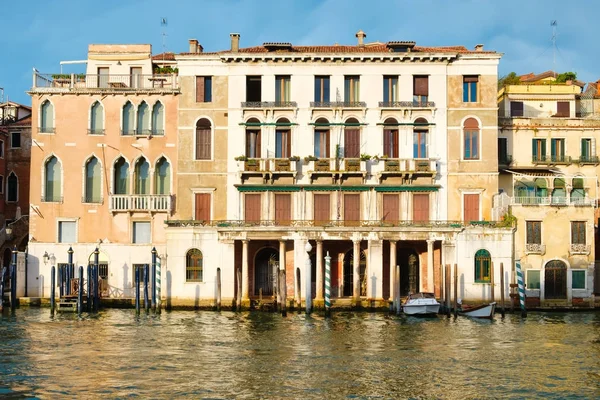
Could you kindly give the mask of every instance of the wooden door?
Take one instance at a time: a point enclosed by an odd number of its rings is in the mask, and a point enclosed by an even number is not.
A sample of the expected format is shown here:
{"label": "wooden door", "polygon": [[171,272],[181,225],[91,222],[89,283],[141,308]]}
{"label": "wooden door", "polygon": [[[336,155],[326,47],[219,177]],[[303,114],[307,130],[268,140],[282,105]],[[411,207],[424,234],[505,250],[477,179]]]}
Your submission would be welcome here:
{"label": "wooden door", "polygon": [[464,194],[463,199],[463,214],[464,222],[468,223],[472,221],[479,221],[480,219],[479,198],[479,194]]}
{"label": "wooden door", "polygon": [[429,194],[413,194],[413,222],[424,222],[429,221]]}
{"label": "wooden door", "polygon": [[360,219],[360,194],[344,194],[344,221],[347,226],[358,226]]}
{"label": "wooden door", "polygon": [[382,220],[391,222],[396,223],[399,221],[399,194],[383,194],[383,209]]}
{"label": "wooden door", "polygon": [[141,88],[142,86],[142,68],[140,67],[131,67],[130,69],[130,73],[131,87],[134,88]]}
{"label": "wooden door", "polygon": [[544,270],[544,287],[545,299],[567,299],[567,268],[565,263],[559,260],[554,260],[547,263]]}
{"label": "wooden door", "polygon": [[322,225],[326,223],[331,220],[331,211],[330,194],[314,194],[313,204],[314,208],[314,216],[313,220],[315,225]]}
{"label": "wooden door", "polygon": [[211,214],[210,209],[211,203],[210,199],[211,195],[208,193],[195,193],[195,214],[194,219],[200,221],[211,221]]}
{"label": "wooden door", "polygon": [[277,225],[289,225],[291,220],[291,194],[275,194],[275,220]]}
{"label": "wooden door", "polygon": [[360,158],[360,129],[352,128],[346,128],[344,138],[345,138],[344,149],[344,157],[349,158]]}
{"label": "wooden door", "polygon": [[109,68],[107,67],[99,67],[97,68],[98,74],[98,87],[102,88],[106,88],[108,87],[109,77]]}
{"label": "wooden door", "polygon": [[245,202],[244,206],[245,210],[245,221],[250,222],[257,222],[261,220],[261,194],[246,194],[244,198]]}

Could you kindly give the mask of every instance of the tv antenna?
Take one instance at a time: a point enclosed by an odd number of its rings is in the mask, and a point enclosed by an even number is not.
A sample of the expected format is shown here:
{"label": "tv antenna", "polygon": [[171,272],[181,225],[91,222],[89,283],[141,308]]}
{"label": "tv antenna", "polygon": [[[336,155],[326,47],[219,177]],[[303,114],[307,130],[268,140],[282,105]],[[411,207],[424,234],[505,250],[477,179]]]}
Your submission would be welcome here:
{"label": "tv antenna", "polygon": [[553,55],[553,68],[555,77],[556,79],[556,54],[557,48],[556,44],[557,36],[556,30],[557,28],[557,20],[552,20],[550,24],[552,28],[552,35]]}
{"label": "tv antenna", "polygon": [[162,33],[161,32],[162,38],[162,44],[163,62],[164,60],[166,49],[166,38],[167,34],[166,31],[168,24],[167,18],[165,17],[161,17],[161,21]]}

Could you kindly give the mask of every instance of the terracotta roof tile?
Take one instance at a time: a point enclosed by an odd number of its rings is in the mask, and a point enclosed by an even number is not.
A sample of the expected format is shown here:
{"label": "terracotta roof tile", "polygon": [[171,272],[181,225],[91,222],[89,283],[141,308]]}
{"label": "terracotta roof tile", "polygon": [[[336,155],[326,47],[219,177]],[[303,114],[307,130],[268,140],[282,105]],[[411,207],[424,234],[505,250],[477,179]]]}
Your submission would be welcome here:
{"label": "terracotta roof tile", "polygon": [[156,60],[158,61],[162,60],[171,61],[175,61],[175,53],[171,52],[164,52],[166,53],[162,53],[152,56],[152,60]]}

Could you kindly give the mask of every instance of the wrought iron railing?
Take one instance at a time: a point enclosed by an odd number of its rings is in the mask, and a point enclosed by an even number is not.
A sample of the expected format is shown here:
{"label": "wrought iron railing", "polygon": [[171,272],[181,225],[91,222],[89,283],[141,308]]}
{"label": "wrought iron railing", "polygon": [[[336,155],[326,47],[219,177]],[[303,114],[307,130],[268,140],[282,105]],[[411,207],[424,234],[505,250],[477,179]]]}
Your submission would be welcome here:
{"label": "wrought iron railing", "polygon": [[43,195],[45,196],[41,196],[41,202],[47,202],[62,203],[63,201],[63,196],[59,195]]}
{"label": "wrought iron railing", "polygon": [[571,156],[559,155],[552,155],[548,156],[542,155],[533,155],[532,158],[532,163],[535,164],[571,164],[572,160]]}
{"label": "wrought iron railing", "polygon": [[154,211],[171,212],[171,195],[109,195],[109,209],[112,211]]}
{"label": "wrought iron railing", "polygon": [[38,89],[57,90],[64,91],[64,89],[72,90],[91,89],[96,89],[110,91],[125,91],[148,90],[155,90],[159,91],[179,89],[176,74],[130,74],[124,75],[106,74],[41,74],[34,71],[34,85],[33,90]]}
{"label": "wrought iron railing", "polygon": [[41,126],[39,127],[38,128],[38,133],[55,133],[55,127]]}
{"label": "wrought iron railing", "polygon": [[421,102],[415,101],[379,101],[379,108],[435,108],[435,102],[431,101],[425,101]]}
{"label": "wrought iron railing", "polygon": [[297,102],[293,101],[247,101],[245,102],[241,102],[241,107],[244,108],[297,108]]}
{"label": "wrought iron railing", "polygon": [[600,164],[600,157],[596,156],[581,156],[578,161],[579,164]]}
{"label": "wrought iron railing", "polygon": [[88,134],[91,135],[103,135],[105,134],[105,130],[103,129],[88,129]]}
{"label": "wrought iron railing", "polygon": [[322,102],[310,102],[310,107],[313,108],[366,108],[366,102],[358,101],[336,101]]}

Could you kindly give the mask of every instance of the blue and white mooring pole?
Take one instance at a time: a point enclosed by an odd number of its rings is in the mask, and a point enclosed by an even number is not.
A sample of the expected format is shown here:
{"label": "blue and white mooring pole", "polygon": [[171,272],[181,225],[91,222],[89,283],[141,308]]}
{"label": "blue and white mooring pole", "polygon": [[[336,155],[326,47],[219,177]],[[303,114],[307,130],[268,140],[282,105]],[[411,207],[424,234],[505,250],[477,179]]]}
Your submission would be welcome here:
{"label": "blue and white mooring pole", "polygon": [[520,262],[516,262],[516,270],[518,287],[521,312],[522,317],[526,317],[527,315],[525,304],[525,295],[524,280],[523,271],[522,271]]}

